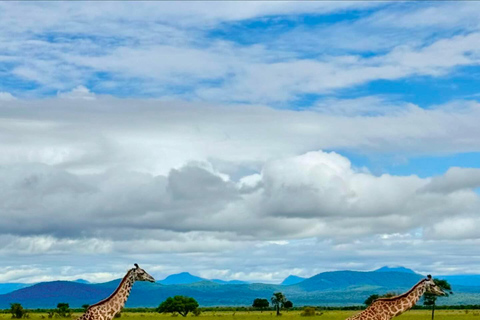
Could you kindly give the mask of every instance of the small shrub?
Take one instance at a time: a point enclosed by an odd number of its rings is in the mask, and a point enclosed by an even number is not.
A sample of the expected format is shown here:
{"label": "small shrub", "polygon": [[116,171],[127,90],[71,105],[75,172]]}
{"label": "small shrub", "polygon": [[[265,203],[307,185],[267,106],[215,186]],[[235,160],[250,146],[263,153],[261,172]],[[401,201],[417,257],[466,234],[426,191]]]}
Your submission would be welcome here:
{"label": "small shrub", "polygon": [[314,316],[316,315],[316,311],[314,307],[305,307],[301,313],[300,315],[305,317],[308,316]]}
{"label": "small shrub", "polygon": [[201,315],[201,310],[197,308],[198,309],[193,310],[192,313],[193,315],[197,317]]}

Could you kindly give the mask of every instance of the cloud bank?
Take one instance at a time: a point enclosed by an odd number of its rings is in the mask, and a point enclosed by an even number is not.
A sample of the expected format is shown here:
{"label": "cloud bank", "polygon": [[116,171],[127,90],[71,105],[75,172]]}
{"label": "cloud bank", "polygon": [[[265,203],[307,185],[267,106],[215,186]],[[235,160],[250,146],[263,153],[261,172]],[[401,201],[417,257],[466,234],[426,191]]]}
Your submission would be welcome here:
{"label": "cloud bank", "polygon": [[[349,148],[375,154],[401,150],[405,153],[440,152],[477,148],[477,140],[465,138],[477,135],[478,104],[464,101],[464,107],[441,106],[427,111],[413,106],[401,111],[394,109],[382,115],[360,117],[327,112],[278,110],[265,107],[206,105],[201,107],[186,103],[177,104],[151,100],[119,100],[111,97],[91,96],[87,89],[81,88],[54,99],[28,101],[14,100],[2,103],[1,202],[0,255],[12,257],[72,254],[98,259],[100,255],[143,258],[142,262],[156,266],[147,257],[175,257],[172,261],[181,261],[187,257],[200,255],[204,257],[221,255],[233,261],[249,256],[251,247],[268,268],[270,257],[264,250],[292,250],[297,247],[314,251],[317,245],[335,260],[315,270],[319,271],[335,267],[362,267],[384,250],[397,246],[422,246],[429,251],[428,260],[445,249],[445,241],[454,248],[480,239],[477,231],[479,202],[480,169],[452,168],[441,176],[421,178],[417,176],[375,175],[365,168],[353,166],[347,157],[320,149]],[[311,274],[315,269],[298,270],[289,259],[293,252],[281,259],[288,266],[276,274],[252,268],[249,273],[239,265],[237,270],[219,268],[217,274],[200,263],[194,270],[203,275],[259,278],[274,281],[291,271]],[[390,259],[397,259],[405,251],[397,250]],[[431,267],[445,272],[452,265]],[[352,257],[352,263],[346,263],[340,253]],[[407,263],[417,264],[415,253]],[[379,248],[369,249],[374,238]],[[442,133],[447,122],[452,130]],[[452,125],[452,115],[458,123]],[[359,251],[346,250],[353,246]],[[471,251],[463,249],[467,256]],[[89,274],[82,269],[78,273]]]}

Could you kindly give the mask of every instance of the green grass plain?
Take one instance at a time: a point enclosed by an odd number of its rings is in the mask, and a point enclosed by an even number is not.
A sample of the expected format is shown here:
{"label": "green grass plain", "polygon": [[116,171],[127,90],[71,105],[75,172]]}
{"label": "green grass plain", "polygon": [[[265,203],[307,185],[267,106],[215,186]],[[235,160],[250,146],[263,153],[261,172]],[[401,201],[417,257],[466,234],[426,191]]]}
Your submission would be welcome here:
{"label": "green grass plain", "polygon": [[[343,320],[359,311],[317,311],[317,316],[307,317],[300,316],[301,311],[296,311],[282,312],[282,316],[277,318],[274,311],[266,311],[262,312],[258,311],[219,311],[217,312],[209,311],[203,312],[200,316],[194,317],[191,313],[186,318],[198,318],[198,320],[265,320],[269,319],[300,320],[305,320],[309,319],[316,320]],[[480,320],[480,310],[437,310],[435,313],[435,320]],[[173,316],[170,314],[146,313],[134,313],[124,312],[120,318],[116,318],[116,320],[182,320],[183,316]],[[403,320],[431,320],[431,312],[428,310],[411,310],[394,319]],[[37,313],[30,313],[29,320],[48,320],[47,314]],[[0,314],[0,320],[4,320],[11,319],[11,314]],[[82,313],[74,313],[71,319],[73,320],[79,317]],[[56,320],[61,320],[67,318],[52,318]]]}

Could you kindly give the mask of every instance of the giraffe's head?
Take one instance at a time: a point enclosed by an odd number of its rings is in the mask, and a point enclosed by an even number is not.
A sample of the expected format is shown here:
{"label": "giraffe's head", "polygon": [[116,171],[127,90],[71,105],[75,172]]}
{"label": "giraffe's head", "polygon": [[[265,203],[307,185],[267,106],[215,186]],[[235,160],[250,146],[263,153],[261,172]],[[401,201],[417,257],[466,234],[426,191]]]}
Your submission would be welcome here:
{"label": "giraffe's head", "polygon": [[144,270],[138,266],[139,265],[135,263],[135,268],[132,269],[133,275],[135,281],[144,281],[155,282],[155,279]]}
{"label": "giraffe's head", "polygon": [[426,280],[425,283],[426,292],[436,295],[442,296],[447,294],[434,282],[434,280],[431,275],[428,275]]}

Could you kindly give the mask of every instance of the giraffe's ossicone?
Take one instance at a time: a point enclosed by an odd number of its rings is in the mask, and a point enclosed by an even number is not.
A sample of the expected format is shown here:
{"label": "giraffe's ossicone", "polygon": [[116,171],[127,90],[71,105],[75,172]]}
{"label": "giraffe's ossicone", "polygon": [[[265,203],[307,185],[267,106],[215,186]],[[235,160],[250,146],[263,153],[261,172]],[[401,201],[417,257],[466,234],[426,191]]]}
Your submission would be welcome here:
{"label": "giraffe's ossicone", "polygon": [[113,319],[115,315],[121,311],[125,304],[135,281],[146,281],[155,282],[155,279],[144,270],[140,268],[136,263],[134,268],[130,269],[124,277],[114,292],[107,298],[95,304],[91,305],[81,317],[76,320],[109,320]]}
{"label": "giraffe's ossicone", "polygon": [[438,295],[446,295],[435,283],[429,274],[427,278],[420,281],[408,291],[403,294],[389,298],[380,298],[376,300],[365,310],[347,319],[348,320],[388,320],[403,313],[413,307],[425,292],[427,292]]}

